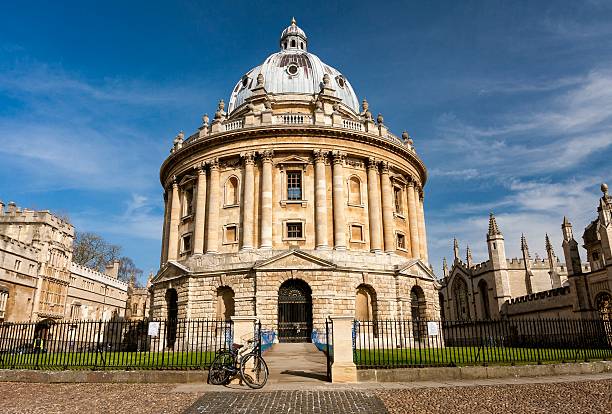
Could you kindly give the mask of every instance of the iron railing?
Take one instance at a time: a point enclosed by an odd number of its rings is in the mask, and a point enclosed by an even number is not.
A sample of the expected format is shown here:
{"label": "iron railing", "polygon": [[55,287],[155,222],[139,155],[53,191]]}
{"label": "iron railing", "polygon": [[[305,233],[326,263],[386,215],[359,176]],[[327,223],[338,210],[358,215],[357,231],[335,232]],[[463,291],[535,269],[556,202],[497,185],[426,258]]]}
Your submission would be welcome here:
{"label": "iron railing", "polygon": [[217,320],[193,320],[172,319],[166,320],[127,321],[123,320],[97,321],[71,321],[52,323],[0,323],[0,369],[115,369],[138,370],[193,369],[208,368],[215,356],[216,350],[228,348],[232,342],[232,322]]}
{"label": "iron railing", "polygon": [[599,319],[525,319],[520,320],[452,321],[426,320],[390,320],[354,321],[354,361],[358,368],[387,368],[502,364],[545,363],[612,359],[612,322]]}

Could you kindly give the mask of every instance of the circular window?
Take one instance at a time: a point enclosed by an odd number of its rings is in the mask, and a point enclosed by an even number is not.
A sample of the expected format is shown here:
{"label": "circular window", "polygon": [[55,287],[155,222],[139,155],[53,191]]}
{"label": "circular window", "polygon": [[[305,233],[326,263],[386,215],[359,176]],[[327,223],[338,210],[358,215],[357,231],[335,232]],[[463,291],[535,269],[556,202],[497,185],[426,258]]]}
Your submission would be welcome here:
{"label": "circular window", "polygon": [[342,76],[337,76],[336,79],[337,84],[342,88],[346,87],[345,86],[345,81]]}
{"label": "circular window", "polygon": [[290,64],[286,69],[288,74],[292,76],[294,76],[298,74],[298,66],[295,64]]}

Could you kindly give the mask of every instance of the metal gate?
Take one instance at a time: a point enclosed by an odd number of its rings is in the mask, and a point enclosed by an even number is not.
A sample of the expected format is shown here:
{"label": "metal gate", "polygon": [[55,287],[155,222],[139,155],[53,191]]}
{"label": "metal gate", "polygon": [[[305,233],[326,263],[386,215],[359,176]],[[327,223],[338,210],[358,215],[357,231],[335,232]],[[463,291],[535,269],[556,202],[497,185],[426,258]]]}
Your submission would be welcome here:
{"label": "metal gate", "polygon": [[310,342],[312,330],[312,301],[311,290],[307,283],[297,279],[293,279],[287,281],[282,284],[279,290],[278,303],[278,328],[279,342]]}

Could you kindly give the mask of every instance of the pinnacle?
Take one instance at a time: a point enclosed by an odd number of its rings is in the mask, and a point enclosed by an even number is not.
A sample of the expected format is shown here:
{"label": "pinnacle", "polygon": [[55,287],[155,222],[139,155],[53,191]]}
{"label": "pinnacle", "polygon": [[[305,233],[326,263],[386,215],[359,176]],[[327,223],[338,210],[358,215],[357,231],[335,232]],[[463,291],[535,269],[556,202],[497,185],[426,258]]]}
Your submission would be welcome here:
{"label": "pinnacle", "polygon": [[521,249],[524,250],[528,250],[528,247],[525,235],[522,232],[521,239]]}
{"label": "pinnacle", "polygon": [[500,231],[494,215],[493,212],[490,212],[489,222],[488,235],[491,236],[497,235],[501,235],[501,231]]}

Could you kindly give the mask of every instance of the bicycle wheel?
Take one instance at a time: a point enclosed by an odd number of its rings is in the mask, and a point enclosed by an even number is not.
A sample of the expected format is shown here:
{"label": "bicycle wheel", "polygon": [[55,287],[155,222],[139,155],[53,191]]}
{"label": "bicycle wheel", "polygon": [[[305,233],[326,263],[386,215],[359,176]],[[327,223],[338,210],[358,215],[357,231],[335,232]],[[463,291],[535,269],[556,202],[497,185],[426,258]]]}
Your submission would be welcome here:
{"label": "bicycle wheel", "polygon": [[263,387],[266,384],[268,376],[268,368],[264,360],[257,354],[247,354],[242,360],[240,370],[243,381],[250,387],[254,389],[258,389]]}
{"label": "bicycle wheel", "polygon": [[227,384],[230,380],[230,372],[227,368],[233,368],[235,365],[235,359],[233,355],[229,352],[222,352],[216,356],[214,360],[209,369],[208,382],[214,385],[223,385]]}

